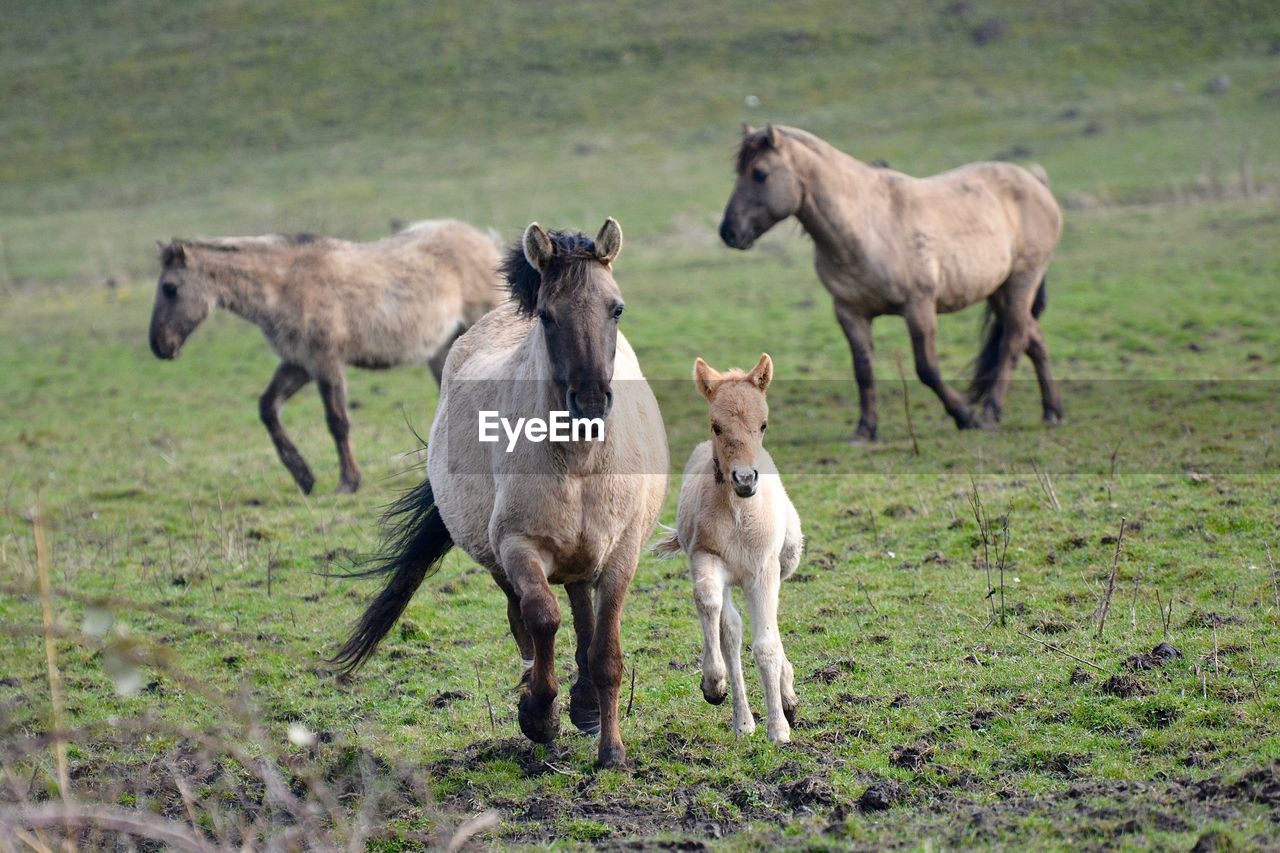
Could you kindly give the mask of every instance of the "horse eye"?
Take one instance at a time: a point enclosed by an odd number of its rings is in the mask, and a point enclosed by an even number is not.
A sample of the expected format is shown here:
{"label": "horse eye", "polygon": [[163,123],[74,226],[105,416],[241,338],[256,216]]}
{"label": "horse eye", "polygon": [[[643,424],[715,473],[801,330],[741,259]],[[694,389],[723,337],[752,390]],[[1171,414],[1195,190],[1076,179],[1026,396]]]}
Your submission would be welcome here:
{"label": "horse eye", "polygon": [[712,424],[712,429],[714,434],[718,436],[721,435],[722,431],[721,427],[717,424]]}
{"label": "horse eye", "polygon": [[767,422],[761,424],[760,429],[761,433],[765,432],[767,428]]}
{"label": "horse eye", "polygon": [[167,298],[171,299],[176,298],[178,290],[178,286],[172,282],[164,282],[161,286],[162,293]]}
{"label": "horse eye", "polygon": [[612,316],[615,321],[620,320],[621,316],[623,315],[625,306],[623,305],[617,305],[613,311]]}
{"label": "horse eye", "polygon": [[554,321],[549,312],[542,310],[538,312],[538,317],[544,326],[549,326],[553,325]]}
{"label": "horse eye", "polygon": [[768,173],[759,168],[755,168],[752,173],[752,179],[757,183],[764,183],[767,179]]}

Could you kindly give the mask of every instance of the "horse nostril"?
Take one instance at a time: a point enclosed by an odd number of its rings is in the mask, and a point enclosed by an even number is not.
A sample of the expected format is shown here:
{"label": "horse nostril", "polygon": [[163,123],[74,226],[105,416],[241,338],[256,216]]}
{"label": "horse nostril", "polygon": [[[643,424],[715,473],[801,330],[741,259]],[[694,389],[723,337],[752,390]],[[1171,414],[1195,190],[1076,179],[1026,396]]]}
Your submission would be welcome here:
{"label": "horse nostril", "polygon": [[725,244],[731,247],[735,246],[735,237],[733,229],[727,221],[721,223],[719,233],[722,240]]}

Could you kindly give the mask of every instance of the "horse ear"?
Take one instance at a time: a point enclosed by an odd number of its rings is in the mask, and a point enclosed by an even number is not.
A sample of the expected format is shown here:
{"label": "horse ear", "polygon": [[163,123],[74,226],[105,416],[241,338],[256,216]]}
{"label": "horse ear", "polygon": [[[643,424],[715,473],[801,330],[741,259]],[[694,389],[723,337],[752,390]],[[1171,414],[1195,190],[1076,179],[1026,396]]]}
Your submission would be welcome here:
{"label": "horse ear", "polygon": [[614,218],[608,217],[595,238],[595,250],[597,258],[603,263],[610,264],[619,253],[622,247],[622,232],[619,224]]}
{"label": "horse ear", "polygon": [[161,259],[162,267],[167,269],[172,268],[181,268],[186,266],[186,257],[185,250],[179,238],[173,238],[169,244],[164,244],[157,241],[161,251]]}
{"label": "horse ear", "polygon": [[775,149],[779,149],[781,135],[777,128],[771,122],[765,127],[766,139],[769,146]]}
{"label": "horse ear", "polygon": [[748,122],[742,122],[742,135],[744,139],[753,135],[757,132],[757,129]]}
{"label": "horse ear", "polygon": [[771,382],[773,375],[773,364],[770,356],[766,353],[762,353],[761,357],[753,369],[748,375],[748,379],[762,392],[766,390]]}
{"label": "horse ear", "polygon": [[553,253],[553,246],[551,240],[539,224],[535,221],[528,226],[522,239],[524,255],[529,264],[540,272],[544,271],[551,260]]}
{"label": "horse ear", "polygon": [[721,378],[720,374],[708,365],[702,358],[698,357],[695,362],[693,374],[696,387],[703,397],[710,401],[716,385]]}

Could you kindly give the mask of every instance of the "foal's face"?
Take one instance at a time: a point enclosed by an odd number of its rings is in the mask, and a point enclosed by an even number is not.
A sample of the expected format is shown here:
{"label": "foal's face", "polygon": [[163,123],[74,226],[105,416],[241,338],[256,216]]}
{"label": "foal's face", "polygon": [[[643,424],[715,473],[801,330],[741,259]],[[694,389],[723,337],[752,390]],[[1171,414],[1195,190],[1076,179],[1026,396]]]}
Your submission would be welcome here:
{"label": "foal's face", "polygon": [[771,126],[760,132],[744,128],[744,152],[751,152],[751,156],[743,163],[732,194],[726,206],[720,229],[721,238],[728,247],[746,250],[774,225],[799,211],[803,195],[802,187],[792,168],[789,156],[783,149],[785,142],[780,133]]}
{"label": "foal's face", "polygon": [[694,378],[699,391],[709,401],[714,465],[719,479],[727,481],[738,497],[747,498],[755,495],[759,485],[758,459],[762,451],[763,439],[768,423],[768,409],[765,392],[771,380],[773,369],[770,355],[763,354],[754,369],[746,374],[736,370],[721,375],[700,358],[695,361]]}
{"label": "foal's face", "polygon": [[608,418],[614,396],[611,389],[619,323],[624,307],[621,291],[612,275],[612,261],[621,249],[621,230],[616,221],[610,217],[596,236],[594,253],[564,258],[557,257],[555,247],[536,223],[530,226],[525,235],[525,257],[544,274],[536,311],[541,326],[555,384],[564,395],[565,405],[572,418]]}
{"label": "foal's face", "polygon": [[214,306],[214,300],[203,276],[189,268],[185,251],[179,242],[164,248],[162,255],[163,267],[158,283],[150,327],[150,343],[152,351],[158,358],[171,359],[176,358],[186,339],[208,315]]}

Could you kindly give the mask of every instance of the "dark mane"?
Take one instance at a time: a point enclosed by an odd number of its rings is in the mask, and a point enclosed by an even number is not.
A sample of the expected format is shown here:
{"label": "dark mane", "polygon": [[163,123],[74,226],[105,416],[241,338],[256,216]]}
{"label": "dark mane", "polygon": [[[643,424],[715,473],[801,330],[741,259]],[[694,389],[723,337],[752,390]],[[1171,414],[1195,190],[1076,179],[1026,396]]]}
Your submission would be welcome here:
{"label": "dark mane", "polygon": [[553,246],[553,257],[545,275],[532,266],[526,258],[521,240],[517,240],[507,251],[498,272],[506,282],[509,293],[516,303],[520,314],[531,317],[536,311],[541,290],[545,284],[548,289],[547,298],[552,296],[550,289],[557,291],[573,288],[585,280],[591,268],[586,262],[599,263],[594,240],[582,232],[552,231],[547,232]]}
{"label": "dark mane", "polygon": [[769,147],[767,130],[761,130],[744,137],[735,155],[735,174],[740,175],[745,173],[750,164],[760,152]]}

